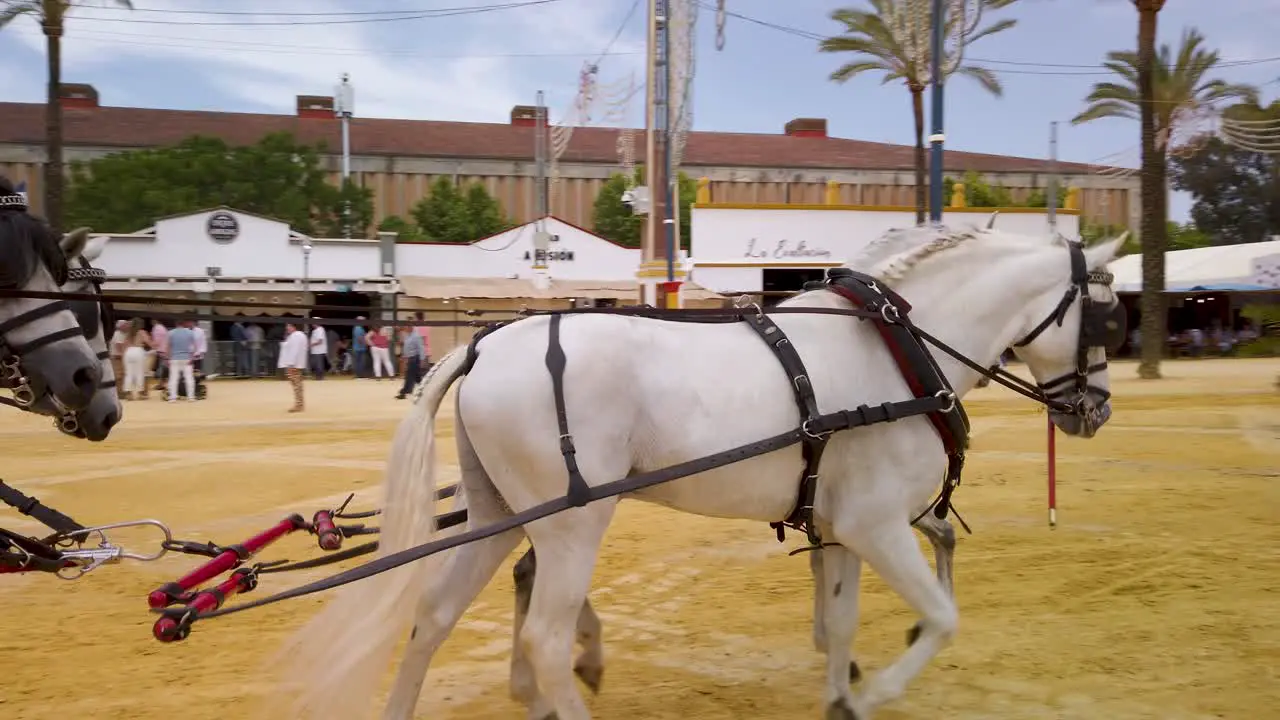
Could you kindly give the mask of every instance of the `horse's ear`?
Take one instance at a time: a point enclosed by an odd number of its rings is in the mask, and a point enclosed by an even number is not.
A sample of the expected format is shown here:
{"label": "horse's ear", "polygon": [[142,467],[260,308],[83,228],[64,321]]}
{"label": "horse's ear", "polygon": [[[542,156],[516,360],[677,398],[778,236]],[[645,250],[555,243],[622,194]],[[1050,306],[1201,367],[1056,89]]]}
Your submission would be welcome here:
{"label": "horse's ear", "polygon": [[986,225],[986,230],[992,230],[994,227],[997,218],[999,214],[999,211],[994,211],[990,216]]}
{"label": "horse's ear", "polygon": [[1130,234],[1126,231],[1116,238],[1098,243],[1084,249],[1086,265],[1089,270],[1097,270],[1103,268],[1114,259],[1120,248],[1128,238]]}
{"label": "horse's ear", "polygon": [[76,258],[82,254],[89,238],[90,228],[86,227],[80,227],[64,235],[60,242],[60,246],[63,251],[65,256],[69,259]]}
{"label": "horse's ear", "polygon": [[95,262],[101,255],[110,238],[108,235],[100,235],[89,238],[83,249],[81,256],[90,263]]}

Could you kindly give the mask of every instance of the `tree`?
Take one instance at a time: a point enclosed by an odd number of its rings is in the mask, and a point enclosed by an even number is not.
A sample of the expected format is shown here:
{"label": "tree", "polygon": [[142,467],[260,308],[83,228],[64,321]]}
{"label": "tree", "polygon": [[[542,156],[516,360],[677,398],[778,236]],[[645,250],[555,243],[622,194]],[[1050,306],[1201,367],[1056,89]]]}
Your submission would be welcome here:
{"label": "tree", "polygon": [[[1098,82],[1086,99],[1089,106],[1072,120],[1073,125],[1111,117],[1140,119],[1142,150],[1141,186],[1142,216],[1140,231],[1142,246],[1143,288],[1140,302],[1142,338],[1166,337],[1166,313],[1163,294],[1165,281],[1164,254],[1167,248],[1167,153],[1178,120],[1204,106],[1234,98],[1256,99],[1256,89],[1207,77],[1220,60],[1217,52],[1203,47],[1204,37],[1194,28],[1184,31],[1176,59],[1169,45],[1161,45],[1158,54],[1154,50],[1157,13],[1163,8],[1164,0],[1132,0],[1139,11],[1138,51],[1115,51],[1108,54],[1104,66],[1118,76],[1118,81]],[[1159,363],[1163,353],[1163,343],[1143,342],[1139,376],[1148,379],[1160,378]]]}
{"label": "tree", "polygon": [[[629,184],[626,176],[615,172],[603,185],[595,200],[593,208],[593,232],[603,237],[628,247],[641,247],[642,216],[632,212],[631,208],[622,202],[622,195],[628,188]],[[678,175],[678,197],[680,217],[680,231],[681,247],[687,250],[690,245],[691,207],[696,195],[696,182],[681,171]],[[644,170],[642,166],[636,166],[630,185],[636,186],[644,184]]]}
{"label": "tree", "polygon": [[455,243],[469,243],[503,231],[513,225],[503,216],[498,201],[490,195],[485,187],[478,183],[471,184],[463,193],[449,177],[439,177],[430,187],[429,194],[416,203],[411,212],[421,237],[421,241]]}
{"label": "tree", "polygon": [[[47,56],[46,145],[44,214],[54,229],[60,232],[63,227],[63,200],[64,184],[62,111],[60,99],[61,79],[61,40],[64,33],[66,14],[73,4],[68,0],[0,0],[0,30],[22,15],[31,15],[37,19],[46,38]],[[133,9],[130,0],[112,0],[115,4],[128,9]]]}
{"label": "tree", "polygon": [[1168,221],[1166,227],[1166,233],[1171,251],[1207,247],[1213,244],[1211,238],[1203,232],[1193,223],[1180,224],[1175,221]]}
{"label": "tree", "polygon": [[1264,241],[1280,232],[1280,156],[1239,147],[1219,137],[1209,137],[1173,157],[1170,164],[1171,185],[1176,189],[1190,192],[1195,200],[1190,213],[1197,228],[1208,236],[1212,243],[1217,245]]}
{"label": "tree", "polygon": [[397,233],[397,242],[424,242],[426,238],[416,224],[412,223],[397,215],[388,215],[380,222],[377,230]]}
{"label": "tree", "polygon": [[171,147],[114,153],[85,163],[73,163],[66,212],[70,224],[87,225],[108,232],[131,232],[152,224],[156,218],[223,205],[284,220],[301,234],[342,236],[344,204],[350,202],[352,235],[364,238],[372,218],[372,191],[349,182],[341,189],[330,184],[320,162],[323,146],[298,143],[289,133],[272,133],[253,145],[233,148],[219,138],[192,136]]}
{"label": "tree", "polygon": [[[960,182],[948,177],[944,178],[944,194],[947,199],[953,195],[956,182],[964,183],[965,203],[966,207],[1033,207],[1040,208],[1047,207],[1047,192],[1039,189],[1032,190],[1026,199],[1020,202],[1014,200],[1009,189],[1002,185],[992,185],[975,171],[970,170],[965,173]],[[1057,208],[1064,207],[1067,195],[1067,188],[1059,186],[1058,191]]]}
{"label": "tree", "polygon": [[[866,72],[883,72],[882,84],[901,80],[910,92],[915,130],[915,156],[917,224],[925,223],[927,206],[927,161],[924,142],[924,111],[923,94],[930,81],[931,68],[929,0],[870,0],[871,10],[846,8],[834,10],[829,17],[844,26],[842,34],[822,40],[819,46],[821,52],[853,54],[854,58],[830,74],[830,79],[841,84]],[[943,59],[945,77],[955,73],[972,78],[993,95],[1002,96],[1002,85],[989,69],[963,63],[963,50],[978,39],[1015,27],[1016,20],[1004,19],[978,30],[976,22],[966,24],[966,19],[953,14],[945,19],[948,37],[958,37],[955,49]],[[1000,9],[1012,4],[1015,0],[979,0],[979,8]]]}

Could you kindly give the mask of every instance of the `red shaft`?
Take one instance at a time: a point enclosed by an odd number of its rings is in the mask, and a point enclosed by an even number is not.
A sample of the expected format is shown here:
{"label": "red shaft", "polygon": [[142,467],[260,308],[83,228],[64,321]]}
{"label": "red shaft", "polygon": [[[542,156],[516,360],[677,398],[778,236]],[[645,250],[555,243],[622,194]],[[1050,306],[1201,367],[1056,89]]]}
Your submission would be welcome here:
{"label": "red shaft", "polygon": [[242,562],[273,542],[290,533],[305,526],[305,521],[297,514],[282,520],[270,528],[250,538],[238,546],[232,546],[202,565],[173,583],[169,583],[154,591],[148,597],[149,608],[158,609],[180,601],[183,595],[205,582],[239,566]]}
{"label": "red shaft", "polygon": [[1051,524],[1056,523],[1056,428],[1050,419],[1047,424],[1048,429],[1047,446],[1048,478],[1048,506]]}
{"label": "red shaft", "polygon": [[322,510],[315,513],[313,520],[314,531],[318,538],[319,545],[322,549],[332,551],[341,548],[342,536],[332,519],[332,514],[328,511]]}
{"label": "red shaft", "polygon": [[[197,592],[186,606],[186,610],[194,611],[195,616],[218,609],[227,599],[249,588],[252,583],[253,574],[242,571],[233,574],[212,589]],[[184,639],[189,629],[179,633],[179,622],[169,617],[161,617],[153,626],[153,636],[164,643]]]}

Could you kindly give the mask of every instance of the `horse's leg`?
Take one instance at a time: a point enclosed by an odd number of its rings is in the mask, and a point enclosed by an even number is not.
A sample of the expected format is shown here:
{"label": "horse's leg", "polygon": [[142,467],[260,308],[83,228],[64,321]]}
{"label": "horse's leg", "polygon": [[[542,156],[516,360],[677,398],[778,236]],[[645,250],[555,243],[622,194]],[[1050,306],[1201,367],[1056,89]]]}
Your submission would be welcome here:
{"label": "horse's leg", "polygon": [[[827,717],[831,720],[866,720],[875,708],[902,695],[906,687],[953,637],[958,623],[958,614],[954,603],[937,579],[921,551],[910,525],[871,503],[859,504],[845,502],[837,515],[834,527],[836,538],[869,564],[893,590],[901,596],[922,618],[921,636],[894,663],[865,682],[863,692],[850,703],[840,697],[828,706]],[[829,685],[829,693],[840,689]]]}
{"label": "horse's leg", "polygon": [[[511,665],[511,697],[530,707],[537,699],[537,688],[532,668],[524,654],[522,645],[518,639],[527,615],[536,573],[536,554],[532,548],[518,560],[513,569],[515,592],[514,632]],[[574,664],[574,671],[593,693],[599,693],[604,668],[603,659],[602,625],[588,598],[584,603],[578,618],[576,637],[583,650]]]}
{"label": "horse's leg", "polygon": [[[431,574],[416,609],[413,628],[383,716],[385,720],[411,720],[431,659],[463,614],[524,536],[519,530],[513,530],[487,539],[465,544],[450,552],[442,572]],[[487,475],[475,455],[462,423],[458,422],[455,427],[461,473],[459,503],[465,502],[468,514],[467,530],[487,526],[506,517],[508,513],[497,496]]]}
{"label": "horse's leg", "polygon": [[[939,519],[931,512],[927,512],[915,525],[929,540],[934,550],[936,571],[938,580],[950,597],[954,600],[954,585],[953,562],[956,545],[956,533],[951,523],[945,519]],[[915,642],[921,631],[921,623],[917,621],[907,633],[908,646]]]}
{"label": "horse's leg", "polygon": [[826,649],[827,671],[828,703],[833,705],[839,702],[849,703],[853,698],[848,685],[861,674],[853,657],[852,647],[858,624],[861,559],[843,546],[833,545],[822,550],[822,579],[816,589],[816,594],[823,596],[823,614],[814,622],[821,625]]}
{"label": "horse's leg", "polygon": [[529,716],[538,720],[589,720],[590,714],[574,680],[572,657],[578,618],[583,610],[600,544],[616,507],[617,499],[609,498],[526,525],[526,531],[538,552],[539,570],[535,578],[528,615],[521,630],[519,640],[535,672],[539,689],[545,698],[548,713]]}
{"label": "horse's leg", "polygon": [[823,621],[825,605],[824,601],[827,591],[824,585],[824,548],[816,548],[809,552],[810,568],[814,581],[814,597],[812,631],[812,637],[815,649],[820,653],[827,654],[827,641]]}

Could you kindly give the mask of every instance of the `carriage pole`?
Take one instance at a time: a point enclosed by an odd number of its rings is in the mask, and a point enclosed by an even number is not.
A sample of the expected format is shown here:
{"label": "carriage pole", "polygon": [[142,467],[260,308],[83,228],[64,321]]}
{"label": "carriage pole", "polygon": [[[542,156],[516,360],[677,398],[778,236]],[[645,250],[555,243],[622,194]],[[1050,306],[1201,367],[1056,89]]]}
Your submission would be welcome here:
{"label": "carriage pole", "polygon": [[[1058,122],[1053,120],[1050,124],[1050,149],[1049,156],[1050,168],[1046,196],[1046,208],[1049,231],[1052,236],[1057,233],[1057,213],[1058,189],[1057,166],[1058,140]],[[1047,449],[1048,491],[1047,498],[1049,527],[1056,528],[1056,429],[1051,418],[1047,417]]]}

